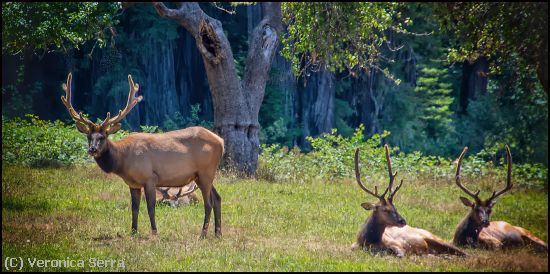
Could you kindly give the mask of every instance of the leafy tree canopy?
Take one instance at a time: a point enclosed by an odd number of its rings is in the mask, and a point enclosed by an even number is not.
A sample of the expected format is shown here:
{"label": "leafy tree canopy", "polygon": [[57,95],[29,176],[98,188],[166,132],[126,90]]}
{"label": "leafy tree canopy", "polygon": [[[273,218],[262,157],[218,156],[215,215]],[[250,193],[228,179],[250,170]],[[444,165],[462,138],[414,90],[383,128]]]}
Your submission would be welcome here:
{"label": "leafy tree canopy", "polygon": [[518,55],[523,61],[523,65],[534,71],[541,62],[548,58],[548,2],[518,2],[514,3],[492,2],[448,2],[435,4],[435,14],[441,24],[442,29],[453,33],[454,45],[450,50],[448,56],[449,60],[462,62],[466,60],[473,62],[480,56],[486,56],[493,62],[492,71],[497,73],[501,69],[500,65]]}
{"label": "leafy tree canopy", "polygon": [[47,49],[52,45],[60,49],[75,48],[87,41],[96,38],[100,46],[105,44],[105,34],[109,27],[117,23],[113,18],[116,12],[120,7],[120,2],[105,3],[91,2],[10,2],[4,2],[2,6],[2,53],[16,54],[26,49],[33,50]]}
{"label": "leafy tree canopy", "polygon": [[407,18],[402,18],[398,8],[403,4],[395,3],[371,3],[367,2],[347,3],[335,2],[309,3],[287,2],[282,5],[283,20],[287,27],[288,33],[282,38],[283,48],[282,55],[293,62],[293,72],[297,75],[304,73],[308,69],[316,69],[324,67],[331,71],[353,70],[358,68],[377,67],[379,60],[385,58],[381,54],[381,48],[386,45],[390,48],[395,47],[388,43],[389,39],[385,32],[389,30],[403,31],[404,23],[408,23]]}

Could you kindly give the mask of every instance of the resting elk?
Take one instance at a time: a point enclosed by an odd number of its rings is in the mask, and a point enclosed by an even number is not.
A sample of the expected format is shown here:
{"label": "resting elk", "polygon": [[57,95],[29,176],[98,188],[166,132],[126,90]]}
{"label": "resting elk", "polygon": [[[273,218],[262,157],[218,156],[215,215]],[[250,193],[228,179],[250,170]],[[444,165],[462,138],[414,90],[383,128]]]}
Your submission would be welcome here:
{"label": "resting elk", "polygon": [[126,107],[111,119],[109,111],[105,120],[100,124],[95,124],[83,116],[82,112],[77,113],[71,105],[71,88],[72,74],[69,73],[66,84],[62,85],[66,95],[60,98],[74,120],[78,130],[87,135],[89,147],[88,151],[103,171],[107,173],[114,173],[123,179],[130,189],[132,217],[132,233],[137,232],[139,206],[142,188],[144,192],[153,236],[157,234],[157,228],[155,218],[156,187],[181,187],[195,181],[203,196],[205,215],[201,234],[201,238],[205,237],[208,230],[212,208],[214,209],[215,229],[215,235],[221,238],[221,199],[213,184],[214,177],[224,151],[224,140],[203,127],[194,127],[162,133],[132,133],[122,140],[116,141],[109,140],[108,136],[118,131],[122,127],[120,122],[143,97],[135,97],[136,93],[139,89],[139,85],[133,82],[131,75],[127,75],[130,88]]}
{"label": "resting elk", "polygon": [[[425,230],[408,226],[405,221],[400,215],[394,205],[393,198],[402,185],[403,179],[394,191],[392,189],[395,177],[398,172],[392,173],[392,166],[388,146],[385,144],[385,150],[388,169],[390,180],[388,186],[383,193],[379,196],[376,185],[373,192],[368,189],[361,181],[360,177],[359,158],[359,148],[355,153],[355,171],[357,183],[367,193],[379,199],[376,204],[366,202],[360,205],[367,210],[372,210],[371,214],[358,233],[356,242],[352,245],[352,249],[367,249],[375,252],[386,251],[393,253],[399,257],[404,257],[407,253],[418,254],[445,254],[464,255],[464,253],[455,247],[445,242],[431,233]],[[384,196],[388,194],[387,200]]]}
{"label": "resting elk", "polygon": [[464,197],[460,197],[462,203],[471,209],[469,213],[459,224],[456,229],[453,241],[456,246],[464,246],[481,247],[489,249],[508,247],[516,247],[530,245],[540,251],[547,251],[547,244],[533,235],[528,231],[521,227],[515,226],[503,221],[489,221],[492,212],[492,208],[495,204],[498,197],[508,191],[512,189],[512,159],[509,146],[506,144],[506,153],[508,166],[506,187],[498,192],[494,191],[489,199],[483,200],[479,197],[479,190],[474,193],[469,190],[462,184],[460,175],[461,169],[461,163],[464,156],[469,148],[465,147],[459,157],[456,172],[456,185],[463,191],[474,199],[474,202]]}
{"label": "resting elk", "polygon": [[176,207],[182,205],[188,205],[194,202],[198,201],[197,197],[194,192],[198,188],[194,182],[183,187],[176,188],[162,187],[157,187],[156,198],[157,203],[161,204],[164,203],[168,203],[172,207]]}

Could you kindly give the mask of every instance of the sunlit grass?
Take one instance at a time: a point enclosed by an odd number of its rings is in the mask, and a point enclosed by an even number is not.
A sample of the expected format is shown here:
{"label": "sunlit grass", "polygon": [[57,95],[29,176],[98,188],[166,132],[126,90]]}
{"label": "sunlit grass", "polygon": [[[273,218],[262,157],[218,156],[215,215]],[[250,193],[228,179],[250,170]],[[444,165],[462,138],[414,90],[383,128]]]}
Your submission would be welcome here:
{"label": "sunlit grass", "polygon": [[[116,175],[107,175],[94,165],[87,167],[51,169],[33,169],[20,167],[2,166],[2,249],[3,263],[6,257],[87,260],[91,258],[123,260],[126,268],[60,268],[37,269],[25,264],[24,270],[39,270],[216,271],[444,271],[506,270],[515,271],[548,270],[548,254],[535,254],[526,249],[493,252],[468,249],[466,258],[425,256],[412,256],[402,259],[349,250],[358,229],[370,213],[359,207],[362,202],[374,200],[363,193],[352,179],[319,181],[304,183],[287,182],[283,183],[236,179],[229,176],[218,176],[215,185],[222,198],[223,240],[213,237],[213,216],[208,238],[204,240],[199,239],[204,214],[202,202],[190,206],[177,208],[158,206],[156,215],[159,236],[151,236],[145,202],[141,203],[138,235],[130,236],[131,219],[129,189]],[[455,227],[468,211],[457,198],[462,194],[451,178],[436,179],[415,178],[405,176],[405,183],[395,199],[397,209],[410,225],[426,229],[446,240],[451,240]],[[526,228],[546,242],[548,238],[548,193],[541,189],[515,189],[503,196],[495,207],[493,220],[503,220]],[[492,187],[502,187],[502,182],[489,177],[465,180],[480,186],[483,194],[488,195]],[[376,181],[380,185],[387,181]]]}

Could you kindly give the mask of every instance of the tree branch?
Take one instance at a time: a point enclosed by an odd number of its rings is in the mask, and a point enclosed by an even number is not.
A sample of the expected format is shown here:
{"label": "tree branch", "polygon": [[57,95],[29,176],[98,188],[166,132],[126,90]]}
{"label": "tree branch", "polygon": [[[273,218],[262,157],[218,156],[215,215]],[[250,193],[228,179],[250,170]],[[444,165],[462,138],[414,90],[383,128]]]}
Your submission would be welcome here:
{"label": "tree branch", "polygon": [[249,95],[250,105],[254,106],[253,113],[258,113],[265,92],[265,88],[273,57],[274,57],[279,41],[277,32],[282,29],[281,8],[281,3],[271,3],[261,3],[262,7],[262,19],[252,32],[249,43],[250,46],[245,64],[245,70],[243,80],[243,86],[245,90]]}

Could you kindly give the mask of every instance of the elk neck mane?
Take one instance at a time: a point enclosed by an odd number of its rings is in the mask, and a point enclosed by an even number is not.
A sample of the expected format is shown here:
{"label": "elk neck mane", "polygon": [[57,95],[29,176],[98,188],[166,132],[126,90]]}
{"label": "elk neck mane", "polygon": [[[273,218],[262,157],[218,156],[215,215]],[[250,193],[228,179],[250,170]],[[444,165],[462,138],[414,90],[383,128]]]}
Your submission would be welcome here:
{"label": "elk neck mane", "polygon": [[385,226],[377,220],[375,214],[368,217],[359,233],[358,237],[359,243],[363,245],[366,244],[378,244],[382,242],[382,236],[385,230]]}
{"label": "elk neck mane", "polygon": [[482,229],[482,227],[475,225],[475,221],[471,220],[472,216],[471,212],[460,222],[456,230],[455,237],[455,243],[463,242],[465,243],[467,238],[471,238],[476,241]]}
{"label": "elk neck mane", "polygon": [[103,153],[97,157],[94,157],[95,161],[102,170],[107,173],[116,172],[119,167],[120,156],[122,147],[125,146],[125,142],[120,141],[115,143],[107,138],[107,146]]}

